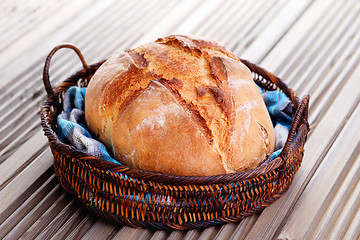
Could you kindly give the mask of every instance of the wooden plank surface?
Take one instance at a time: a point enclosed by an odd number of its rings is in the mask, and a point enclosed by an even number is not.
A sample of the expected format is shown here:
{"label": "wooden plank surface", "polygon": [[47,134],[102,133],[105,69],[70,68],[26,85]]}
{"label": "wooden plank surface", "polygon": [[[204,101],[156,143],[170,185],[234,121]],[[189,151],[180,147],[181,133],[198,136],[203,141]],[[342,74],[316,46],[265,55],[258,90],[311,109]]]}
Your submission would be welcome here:
{"label": "wooden plank surface", "polygon": [[[0,239],[227,239],[360,239],[360,121],[360,2],[356,0],[260,0],[256,1],[234,0],[190,0],[118,1],[112,0],[58,1],[2,0],[0,4],[0,119]],[[309,119],[312,128],[307,141],[303,163],[287,193],[261,213],[249,217],[238,223],[231,223],[220,226],[184,231],[157,231],[145,229],[136,229],[111,223],[89,212],[61,188],[54,174],[52,166],[53,158],[40,126],[39,109],[45,96],[41,78],[42,70],[46,54],[56,45],[65,42],[73,43],[81,49],[88,63],[93,63],[108,57],[117,49],[124,49],[142,44],[168,34],[190,34],[213,39],[223,44],[240,57],[255,62],[278,75],[301,96],[309,92],[311,96]],[[51,67],[51,80],[54,87],[82,66],[71,51],[61,51],[55,55]]]}

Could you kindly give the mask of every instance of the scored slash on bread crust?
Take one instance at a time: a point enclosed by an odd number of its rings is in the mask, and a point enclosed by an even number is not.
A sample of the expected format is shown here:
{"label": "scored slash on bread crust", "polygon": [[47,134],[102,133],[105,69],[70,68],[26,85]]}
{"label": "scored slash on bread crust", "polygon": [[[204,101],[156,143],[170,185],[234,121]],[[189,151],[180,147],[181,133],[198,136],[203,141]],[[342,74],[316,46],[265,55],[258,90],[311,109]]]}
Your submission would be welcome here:
{"label": "scored slash on bread crust", "polygon": [[172,84],[173,80],[177,78],[174,78],[170,81],[163,78],[162,78],[158,81],[165,87],[173,94],[176,99],[178,104],[185,110],[185,112],[189,113],[189,117],[199,126],[199,130],[201,130],[206,138],[207,138],[209,144],[213,144],[213,139],[214,137],[211,131],[208,127],[206,123],[206,121],[199,112],[194,106],[193,103],[187,103],[185,99],[184,100],[178,90],[179,88],[179,84]]}
{"label": "scored slash on bread crust", "polygon": [[[250,71],[233,54],[217,43],[183,36],[170,36],[125,52],[108,60],[94,75],[88,87],[86,95],[85,113],[89,129],[99,137],[113,151],[116,158],[128,165],[146,170],[178,175],[210,175],[234,172],[256,167],[273,151],[274,135],[271,121],[256,85],[253,83]],[[168,110],[167,106],[175,103],[178,107]],[[153,126],[147,124],[150,118]],[[181,126],[175,127],[174,122]],[[162,112],[156,111],[162,108]],[[124,65],[120,67],[115,64]]]}

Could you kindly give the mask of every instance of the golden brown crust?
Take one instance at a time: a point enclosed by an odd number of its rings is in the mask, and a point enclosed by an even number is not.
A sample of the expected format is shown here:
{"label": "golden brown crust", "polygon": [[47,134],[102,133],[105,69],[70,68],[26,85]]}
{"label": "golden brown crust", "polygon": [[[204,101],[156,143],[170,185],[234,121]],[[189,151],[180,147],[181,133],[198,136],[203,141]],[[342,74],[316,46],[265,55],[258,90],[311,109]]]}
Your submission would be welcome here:
{"label": "golden brown crust", "polygon": [[[218,164],[218,155],[211,151],[209,143],[198,126],[178,103],[174,95],[166,88],[158,82],[155,81],[131,103],[120,118],[118,122],[114,124],[113,135],[123,136],[120,138],[113,138],[113,142],[114,146],[121,146],[116,153],[117,159],[122,159],[125,164],[130,165],[137,168],[165,172],[177,175],[195,175],[206,172],[211,175],[225,172],[222,166]],[[141,113],[133,114],[141,108]],[[203,169],[204,164],[208,167]],[[151,97],[156,94],[156,98]]]}
{"label": "golden brown crust", "polygon": [[198,125],[199,129],[207,139],[208,143],[212,144],[213,140],[213,136],[211,131],[208,127],[206,123],[206,121],[199,112],[194,106],[190,101],[190,103],[185,101],[182,97],[178,90],[179,86],[183,87],[183,84],[179,84],[179,80],[175,81],[177,84],[173,84],[173,80],[177,78],[174,78],[170,81],[162,78],[159,81],[162,85],[168,89],[170,93],[172,93],[175,98],[178,105],[181,106],[188,115],[193,122]]}
{"label": "golden brown crust", "polygon": [[169,36],[131,50],[120,53],[109,59],[96,73],[90,83],[86,95],[86,117],[90,130],[98,135],[119,160],[131,166],[143,169],[179,175],[210,175],[234,172],[255,167],[273,151],[274,139],[272,124],[259,91],[254,83],[250,71],[233,54],[217,43],[183,36]]}
{"label": "golden brown crust", "polygon": [[233,131],[235,121],[234,114],[234,102],[232,94],[231,94],[228,82],[227,69],[223,62],[221,57],[215,56],[209,61],[211,69],[211,73],[217,81],[217,87],[212,87],[211,89],[215,96],[217,101],[221,106],[227,117],[228,121],[228,131],[231,132]]}

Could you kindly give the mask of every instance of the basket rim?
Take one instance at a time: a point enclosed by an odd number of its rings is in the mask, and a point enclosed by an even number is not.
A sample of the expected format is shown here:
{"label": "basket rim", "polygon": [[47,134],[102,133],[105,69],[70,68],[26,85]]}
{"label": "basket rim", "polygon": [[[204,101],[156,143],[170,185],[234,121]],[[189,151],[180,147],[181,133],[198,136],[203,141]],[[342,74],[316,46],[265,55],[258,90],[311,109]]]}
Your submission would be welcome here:
{"label": "basket rim", "polygon": [[[109,171],[114,173],[125,174],[132,178],[161,183],[164,182],[175,185],[184,185],[195,184],[199,185],[214,184],[224,184],[253,178],[264,175],[275,170],[280,170],[289,165],[287,157],[291,151],[292,143],[298,138],[304,137],[295,134],[300,125],[305,124],[307,129],[304,133],[306,138],[309,127],[307,120],[307,116],[309,96],[305,95],[301,101],[294,90],[288,87],[282,80],[271,73],[256,65],[244,59],[240,59],[252,72],[259,75],[274,85],[278,89],[284,92],[291,100],[296,111],[292,122],[287,141],[280,155],[271,161],[266,162],[266,160],[261,164],[255,168],[235,173],[222,174],[210,176],[180,176],[151,171],[136,169],[123,164],[116,164],[78,150],[73,146],[62,143],[58,138],[56,133],[52,127],[54,124],[51,120],[51,109],[60,105],[59,96],[70,87],[76,85],[79,79],[86,79],[94,73],[105,61],[104,60],[85,67],[68,78],[55,88],[52,94],[48,95],[41,108],[41,123],[44,132],[51,146],[83,162],[85,167],[96,171],[104,176],[109,176]],[[260,86],[265,89],[266,86]]]}

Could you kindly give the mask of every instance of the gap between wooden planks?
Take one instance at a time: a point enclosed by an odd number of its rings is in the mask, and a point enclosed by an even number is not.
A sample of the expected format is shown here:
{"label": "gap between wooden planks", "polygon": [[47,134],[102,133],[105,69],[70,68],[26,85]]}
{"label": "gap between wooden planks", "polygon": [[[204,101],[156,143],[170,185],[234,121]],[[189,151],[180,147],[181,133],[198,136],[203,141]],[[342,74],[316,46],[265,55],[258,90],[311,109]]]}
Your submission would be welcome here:
{"label": "gap between wooden planks", "polygon": [[7,65],[23,54],[28,50],[32,48],[45,39],[54,31],[62,25],[68,21],[84,8],[90,5],[95,0],[87,0],[83,1],[79,0],[75,0],[77,1],[72,1],[61,8],[57,12],[41,23],[36,27],[32,30],[12,43],[9,47],[2,52],[1,55],[0,69],[2,69]]}

